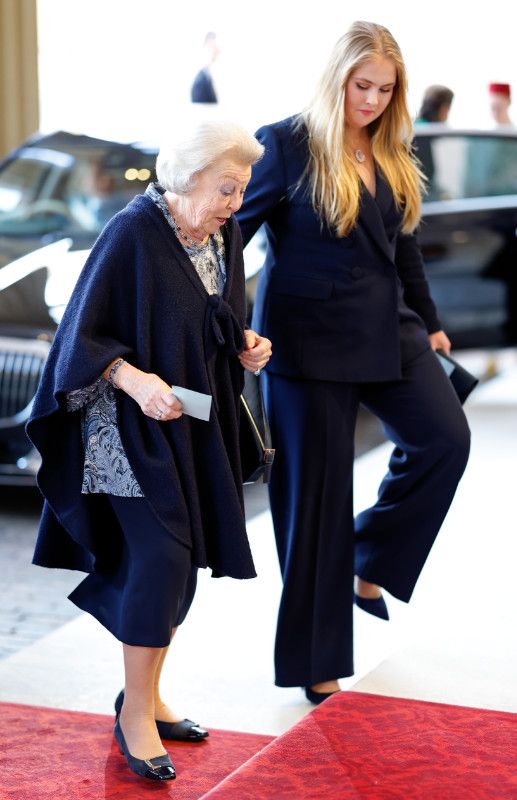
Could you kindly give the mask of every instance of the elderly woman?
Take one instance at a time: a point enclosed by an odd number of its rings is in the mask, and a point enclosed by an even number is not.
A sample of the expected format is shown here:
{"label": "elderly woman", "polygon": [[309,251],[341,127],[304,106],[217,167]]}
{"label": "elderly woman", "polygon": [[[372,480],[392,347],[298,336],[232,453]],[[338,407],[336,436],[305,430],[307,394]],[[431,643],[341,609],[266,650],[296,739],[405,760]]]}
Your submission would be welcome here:
{"label": "elderly woman", "polygon": [[[245,291],[241,239],[233,214],[240,208],[252,165],[264,152],[257,140],[233,123],[203,122],[157,158],[158,180],[110,221],[98,239],[81,274],[56,335],[36,398],[27,431],[43,458],[38,480],[45,499],[34,564],[80,570],[90,573],[69,596],[78,607],[94,616],[123,644],[126,690],[117,697],[115,736],[131,770],[144,777],[160,781],[175,778],[175,770],[159,738],[201,740],[209,734],[190,720],[179,720],[160,698],[159,678],[172,636],[187,614],[195,592],[197,568],[209,566],[216,577],[252,578],[255,573],[245,528],[238,442],[239,395],[243,384],[243,368],[256,372],[268,362],[272,343],[245,328]],[[174,391],[176,385],[212,397],[208,422],[185,414]]]}

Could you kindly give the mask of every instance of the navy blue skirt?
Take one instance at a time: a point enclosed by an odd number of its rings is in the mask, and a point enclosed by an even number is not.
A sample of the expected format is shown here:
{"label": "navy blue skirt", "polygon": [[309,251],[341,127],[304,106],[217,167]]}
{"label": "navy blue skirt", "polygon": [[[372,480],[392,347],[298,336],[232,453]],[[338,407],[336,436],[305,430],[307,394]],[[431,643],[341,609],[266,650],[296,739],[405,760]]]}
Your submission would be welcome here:
{"label": "navy blue skirt", "polygon": [[109,547],[104,547],[102,551],[111,557],[97,560],[95,571],[89,574],[68,597],[80,609],[91,614],[120,641],[128,645],[160,648],[169,645],[173,629],[184,621],[195,594],[197,579],[197,568],[192,565],[191,550],[172,536],[160,523],[151,510],[145,498],[119,497],[108,495],[91,496],[93,502],[109,502],[118,523],[118,528],[105,535],[110,537]]}

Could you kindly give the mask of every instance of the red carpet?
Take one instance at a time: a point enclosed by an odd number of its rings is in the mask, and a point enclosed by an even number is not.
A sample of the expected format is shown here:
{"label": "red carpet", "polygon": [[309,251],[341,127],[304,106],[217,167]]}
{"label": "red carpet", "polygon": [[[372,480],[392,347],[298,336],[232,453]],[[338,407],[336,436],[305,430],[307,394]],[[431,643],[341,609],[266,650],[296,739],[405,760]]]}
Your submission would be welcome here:
{"label": "red carpet", "polygon": [[203,796],[202,800],[335,800],[508,800],[517,798],[517,715],[512,714],[343,691],[324,703],[217,786]]}
{"label": "red carpet", "polygon": [[130,772],[113,739],[113,717],[12,704],[0,704],[0,800],[144,800],[148,797],[196,800],[271,741],[273,737],[213,730],[207,741],[201,744],[165,743],[179,775],[175,781],[159,784],[141,779]]}

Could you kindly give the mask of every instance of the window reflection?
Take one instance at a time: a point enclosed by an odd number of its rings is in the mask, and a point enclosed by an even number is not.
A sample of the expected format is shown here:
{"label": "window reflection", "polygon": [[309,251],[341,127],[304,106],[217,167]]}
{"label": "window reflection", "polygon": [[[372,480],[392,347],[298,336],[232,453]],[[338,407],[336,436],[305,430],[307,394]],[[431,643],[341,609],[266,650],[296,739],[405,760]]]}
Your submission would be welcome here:
{"label": "window reflection", "polygon": [[33,237],[62,231],[64,235],[77,231],[97,235],[111,217],[127,204],[135,194],[144,191],[147,184],[154,176],[154,154],[147,154],[129,146],[114,145],[110,147],[78,148],[67,154],[48,148],[27,148],[10,161],[5,163],[0,171],[0,234]]}
{"label": "window reflection", "polygon": [[419,137],[416,150],[429,181],[426,200],[453,200],[480,197],[493,197],[517,194],[517,139],[509,137],[495,136],[444,136],[433,138]]}

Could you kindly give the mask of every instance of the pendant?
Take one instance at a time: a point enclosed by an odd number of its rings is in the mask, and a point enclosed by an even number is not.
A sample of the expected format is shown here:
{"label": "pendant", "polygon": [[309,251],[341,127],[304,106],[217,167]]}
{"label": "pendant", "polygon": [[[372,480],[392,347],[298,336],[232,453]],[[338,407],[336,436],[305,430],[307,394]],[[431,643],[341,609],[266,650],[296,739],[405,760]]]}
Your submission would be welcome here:
{"label": "pendant", "polygon": [[365,162],[366,158],[365,154],[362,150],[358,149],[356,149],[354,153],[356,160],[360,163],[361,163]]}

